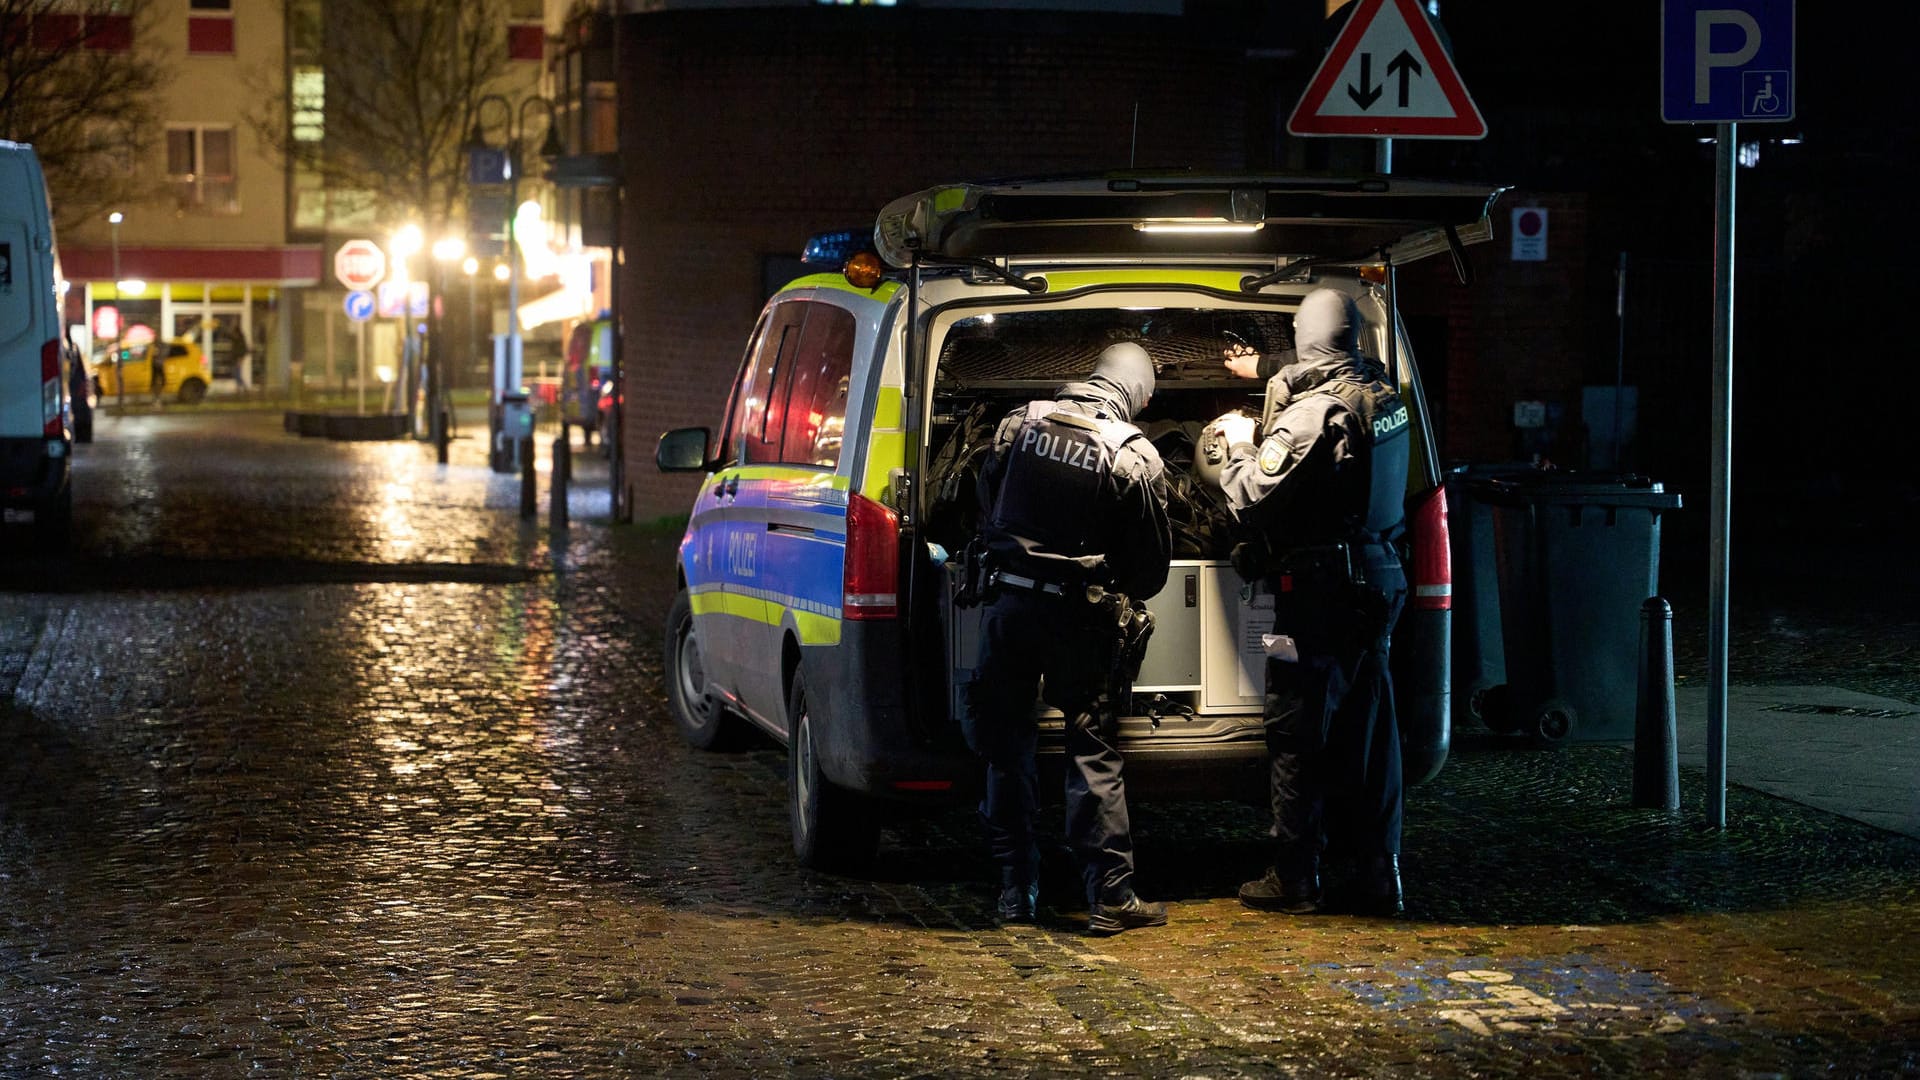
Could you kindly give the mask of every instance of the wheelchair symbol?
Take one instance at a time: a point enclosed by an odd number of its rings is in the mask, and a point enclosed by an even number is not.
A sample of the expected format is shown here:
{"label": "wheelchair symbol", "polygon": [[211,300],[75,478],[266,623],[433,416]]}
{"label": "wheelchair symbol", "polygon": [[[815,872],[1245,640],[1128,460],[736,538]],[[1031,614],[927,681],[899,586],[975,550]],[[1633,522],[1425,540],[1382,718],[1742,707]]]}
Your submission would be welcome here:
{"label": "wheelchair symbol", "polygon": [[1743,86],[1747,105],[1742,114],[1749,118],[1782,117],[1788,110],[1788,103],[1785,96],[1786,84],[1786,73],[1778,71],[1755,71],[1744,73]]}

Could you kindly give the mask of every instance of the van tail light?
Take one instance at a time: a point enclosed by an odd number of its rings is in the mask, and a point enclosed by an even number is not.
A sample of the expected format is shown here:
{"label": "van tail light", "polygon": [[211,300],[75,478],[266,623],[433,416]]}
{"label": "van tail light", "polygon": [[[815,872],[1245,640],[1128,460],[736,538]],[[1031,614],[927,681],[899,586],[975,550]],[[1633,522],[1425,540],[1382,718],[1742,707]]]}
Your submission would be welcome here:
{"label": "van tail light", "polygon": [[898,613],[899,539],[897,514],[885,506],[856,493],[850,493],[847,511],[842,618],[856,620],[893,619]]}
{"label": "van tail light", "polygon": [[1450,538],[1444,486],[1438,485],[1416,498],[1408,515],[1412,554],[1409,579],[1412,608],[1430,610],[1451,610],[1451,580]]}
{"label": "van tail light", "polygon": [[64,424],[61,407],[60,380],[61,343],[58,338],[43,343],[41,354],[43,437],[58,438],[64,434]]}

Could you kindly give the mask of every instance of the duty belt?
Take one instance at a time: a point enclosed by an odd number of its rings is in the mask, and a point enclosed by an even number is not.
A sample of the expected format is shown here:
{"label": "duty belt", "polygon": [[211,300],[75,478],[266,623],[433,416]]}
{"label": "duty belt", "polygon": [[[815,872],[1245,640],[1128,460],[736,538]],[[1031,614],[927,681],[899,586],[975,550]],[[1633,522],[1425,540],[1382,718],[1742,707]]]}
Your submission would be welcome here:
{"label": "duty belt", "polygon": [[1050,582],[1044,582],[1005,571],[995,571],[988,579],[988,585],[1005,585],[1024,590],[1044,593],[1059,596],[1066,596],[1066,590],[1062,585]]}
{"label": "duty belt", "polygon": [[1081,586],[1041,581],[1002,570],[996,570],[986,579],[989,587],[1003,585],[1023,590],[1066,598],[1073,597],[1081,598],[1090,604],[1114,603],[1123,611],[1130,603],[1124,595],[1097,584]]}

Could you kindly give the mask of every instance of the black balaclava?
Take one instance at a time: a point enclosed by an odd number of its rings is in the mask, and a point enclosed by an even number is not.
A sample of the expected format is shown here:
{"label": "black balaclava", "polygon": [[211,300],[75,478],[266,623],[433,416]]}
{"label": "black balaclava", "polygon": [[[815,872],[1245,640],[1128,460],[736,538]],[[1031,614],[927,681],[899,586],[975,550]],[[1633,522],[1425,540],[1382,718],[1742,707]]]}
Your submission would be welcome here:
{"label": "black balaclava", "polygon": [[1130,420],[1143,409],[1153,394],[1155,383],[1154,365],[1148,352],[1139,344],[1128,341],[1110,345],[1101,353],[1091,376],[1084,382],[1066,384],[1055,396],[1059,399],[1093,400],[1107,406],[1106,410],[1116,419]]}

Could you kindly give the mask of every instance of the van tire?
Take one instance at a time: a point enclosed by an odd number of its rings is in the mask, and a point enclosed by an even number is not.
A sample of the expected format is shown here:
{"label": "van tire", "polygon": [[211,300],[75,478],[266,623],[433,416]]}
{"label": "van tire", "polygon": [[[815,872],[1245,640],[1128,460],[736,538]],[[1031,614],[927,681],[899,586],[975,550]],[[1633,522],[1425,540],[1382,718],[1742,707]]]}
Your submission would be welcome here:
{"label": "van tire", "polygon": [[204,400],[207,392],[207,383],[196,377],[190,377],[183,381],[178,392],[179,400],[184,404],[192,405],[197,404]]}
{"label": "van tire", "polygon": [[816,740],[816,722],[811,712],[803,673],[796,670],[788,697],[789,749],[789,805],[794,853],[801,865],[812,869],[857,870],[870,864],[876,853],[879,835],[878,819],[868,799],[834,785],[821,771]]}
{"label": "van tire", "polygon": [[695,634],[689,594],[683,589],[677,595],[668,615],[666,628],[664,673],[670,710],[683,738],[695,748],[705,750],[727,749],[738,741],[739,723],[709,690],[699,642]]}

